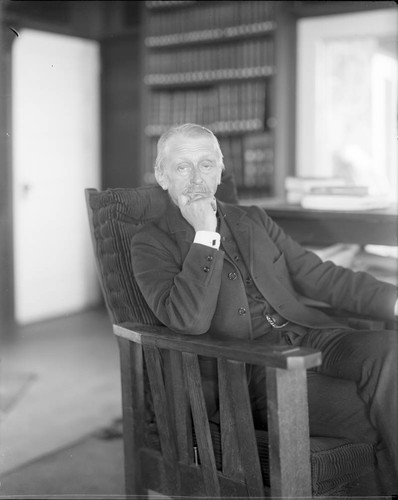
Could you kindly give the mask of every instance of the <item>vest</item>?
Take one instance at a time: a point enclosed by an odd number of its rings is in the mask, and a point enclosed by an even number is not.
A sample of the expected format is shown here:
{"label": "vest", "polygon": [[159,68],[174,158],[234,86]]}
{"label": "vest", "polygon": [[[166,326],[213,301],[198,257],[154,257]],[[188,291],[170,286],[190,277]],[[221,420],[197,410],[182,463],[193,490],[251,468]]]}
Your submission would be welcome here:
{"label": "vest", "polygon": [[[224,329],[224,332],[233,331],[235,337],[242,338],[256,339],[272,333],[274,338],[280,334],[294,337],[301,335],[305,332],[305,328],[291,323],[280,329],[273,328],[266,316],[275,314],[270,305],[258,289],[253,281],[248,269],[244,261],[241,257],[238,247],[228,225],[222,215],[219,219],[219,230],[221,237],[221,242],[220,247],[225,253],[223,271],[221,282],[220,296],[228,301],[227,306],[231,313],[232,318],[235,318],[234,322],[239,321],[239,317],[249,316],[248,329],[243,329],[236,336],[236,328]],[[246,299],[245,303],[242,302],[242,290]],[[286,321],[279,317],[279,323],[282,324]],[[240,303],[236,303],[236,296],[240,299]]]}
{"label": "vest", "polygon": [[259,292],[252,279],[245,263],[241,257],[239,250],[227,223],[221,215],[219,229],[221,237],[221,248],[225,251],[223,274],[221,284],[222,290],[229,289],[228,296],[236,295],[236,287],[244,288],[247,299],[248,310],[243,305],[238,311],[238,315],[248,314],[250,318],[250,326],[251,330],[248,338],[254,339],[269,331],[271,327],[265,319],[265,314],[270,313],[270,307],[263,295]]}

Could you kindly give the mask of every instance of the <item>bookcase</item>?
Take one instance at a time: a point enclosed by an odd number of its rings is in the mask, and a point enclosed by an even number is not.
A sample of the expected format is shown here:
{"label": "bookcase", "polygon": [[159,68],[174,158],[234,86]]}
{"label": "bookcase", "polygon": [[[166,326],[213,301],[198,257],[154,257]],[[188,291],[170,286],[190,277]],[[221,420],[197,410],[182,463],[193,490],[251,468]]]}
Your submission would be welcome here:
{"label": "bookcase", "polygon": [[277,25],[277,1],[146,1],[144,11],[144,114],[144,166],[143,179],[145,183],[154,183],[153,168],[156,152],[156,143],[162,132],[172,125],[190,122],[202,124],[212,130],[218,138],[224,155],[225,167],[233,171],[239,196],[274,195],[275,171],[275,101],[274,97],[275,79],[275,36]]}

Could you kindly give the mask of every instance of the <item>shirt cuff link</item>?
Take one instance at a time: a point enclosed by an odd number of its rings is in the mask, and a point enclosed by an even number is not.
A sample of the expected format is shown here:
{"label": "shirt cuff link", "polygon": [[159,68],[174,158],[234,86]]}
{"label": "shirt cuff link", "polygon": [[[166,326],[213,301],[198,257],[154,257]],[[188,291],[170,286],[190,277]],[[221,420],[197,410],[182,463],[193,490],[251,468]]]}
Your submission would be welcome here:
{"label": "shirt cuff link", "polygon": [[197,231],[194,238],[194,243],[198,243],[218,250],[220,245],[220,234],[216,232],[206,231]]}

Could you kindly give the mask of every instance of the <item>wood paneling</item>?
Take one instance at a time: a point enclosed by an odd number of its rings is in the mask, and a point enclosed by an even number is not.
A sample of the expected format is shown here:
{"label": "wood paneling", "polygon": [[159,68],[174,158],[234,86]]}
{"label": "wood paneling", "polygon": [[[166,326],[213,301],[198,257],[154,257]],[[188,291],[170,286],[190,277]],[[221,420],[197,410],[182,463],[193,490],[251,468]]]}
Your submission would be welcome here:
{"label": "wood paneling", "polygon": [[138,33],[103,41],[101,46],[102,60],[102,180],[103,188],[114,187],[134,187],[141,184],[141,143],[140,138],[142,131],[141,108],[140,104],[141,96],[141,76],[140,38]]}
{"label": "wood paneling", "polygon": [[[17,36],[14,32],[9,29],[3,21],[3,4],[0,3],[0,325],[4,326],[12,321],[14,315],[13,290],[13,248],[12,241],[13,237],[12,228],[12,181],[11,158],[11,49],[13,38]],[[9,330],[4,328],[5,333]]]}

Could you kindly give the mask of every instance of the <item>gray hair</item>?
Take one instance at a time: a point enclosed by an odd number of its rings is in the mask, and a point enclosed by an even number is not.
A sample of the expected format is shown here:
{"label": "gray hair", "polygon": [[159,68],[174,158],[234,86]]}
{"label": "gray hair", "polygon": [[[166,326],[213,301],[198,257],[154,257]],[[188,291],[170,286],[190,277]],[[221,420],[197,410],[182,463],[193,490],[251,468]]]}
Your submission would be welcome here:
{"label": "gray hair", "polygon": [[185,124],[171,127],[165,132],[160,137],[157,144],[157,156],[155,162],[155,171],[162,171],[164,166],[164,161],[166,154],[166,147],[169,140],[173,137],[179,135],[186,137],[208,137],[213,141],[216,154],[219,155],[219,159],[221,168],[224,169],[223,156],[218,140],[211,130],[197,124],[187,123]]}

